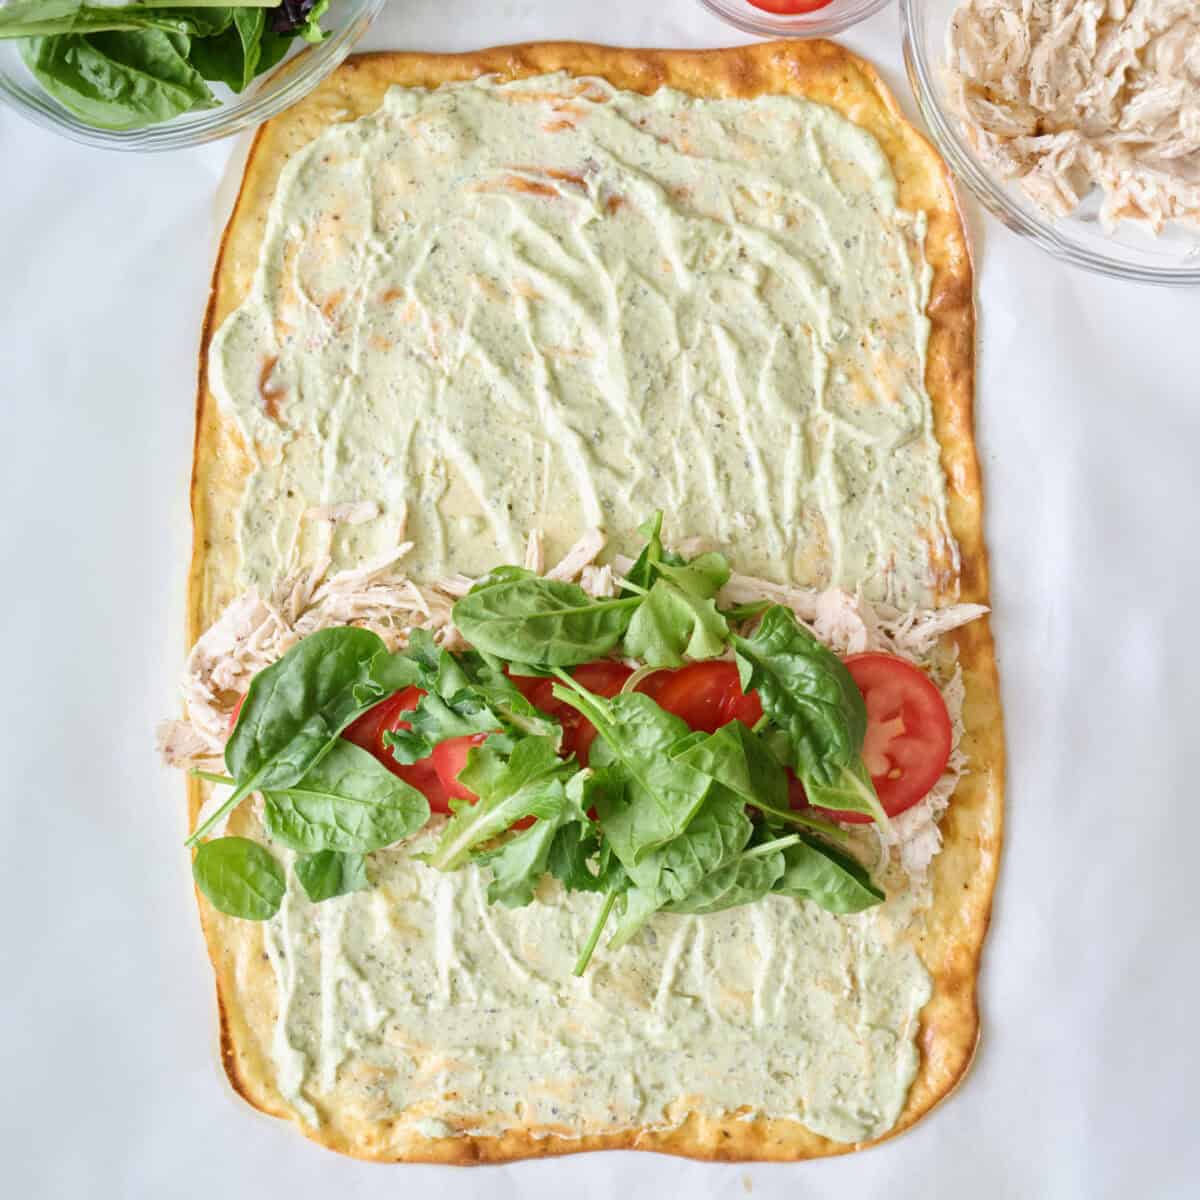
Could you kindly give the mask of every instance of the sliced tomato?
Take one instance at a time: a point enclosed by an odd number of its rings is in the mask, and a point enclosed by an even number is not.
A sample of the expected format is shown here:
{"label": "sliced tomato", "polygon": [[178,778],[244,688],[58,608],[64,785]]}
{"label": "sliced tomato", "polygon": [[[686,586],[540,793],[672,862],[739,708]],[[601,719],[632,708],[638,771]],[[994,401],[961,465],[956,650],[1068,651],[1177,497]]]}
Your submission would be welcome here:
{"label": "sliced tomato", "polygon": [[[866,701],[868,726],[861,754],[885,812],[891,818],[907,810],[927,795],[944,771],[952,750],[952,725],[940,692],[923,671],[902,659],[875,651],[847,657],[845,663]],[[816,810],[823,815],[847,823],[867,823],[872,819],[865,814]]]}
{"label": "sliced tomato", "polygon": [[829,5],[833,0],[746,0],[751,6],[772,14],[787,15],[796,15],[816,11]]}
{"label": "sliced tomato", "polygon": [[[439,743],[433,748],[431,759],[445,793],[451,799],[464,800],[474,805],[478,797],[459,781],[459,775],[466,765],[468,755],[472,748],[481,744],[490,736],[488,732],[447,739]],[[533,824],[536,818],[529,815],[514,823],[512,829],[522,830]]]}
{"label": "sliced tomato", "polygon": [[[553,696],[554,679],[513,676],[513,682],[533,705],[561,723],[563,730],[562,750],[564,754],[573,753],[583,765],[587,765],[591,745],[597,735],[594,726],[574,708]],[[610,660],[599,660],[576,667],[571,677],[583,688],[601,697],[610,698],[618,694],[632,672],[626,665]]]}
{"label": "sliced tomato", "polygon": [[411,729],[410,724],[402,715],[415,709],[425,691],[409,686],[371,708],[348,726],[342,736],[371,753],[387,768],[411,786],[422,792],[428,799],[432,813],[449,813],[448,796],[430,756],[409,765],[399,763],[383,739],[386,732]]}
{"label": "sliced tomato", "polygon": [[477,800],[477,796],[457,780],[458,776],[465,766],[470,749],[483,743],[489,735],[484,733],[447,739],[434,746],[431,758],[443,787],[450,798],[469,801],[473,803]]}
{"label": "sliced tomato", "polygon": [[742,692],[736,665],[728,661],[695,663],[665,674],[666,678],[657,685],[655,699],[661,707],[683,719],[693,729],[712,733],[735,718],[752,726],[762,717],[762,706],[756,694]]}

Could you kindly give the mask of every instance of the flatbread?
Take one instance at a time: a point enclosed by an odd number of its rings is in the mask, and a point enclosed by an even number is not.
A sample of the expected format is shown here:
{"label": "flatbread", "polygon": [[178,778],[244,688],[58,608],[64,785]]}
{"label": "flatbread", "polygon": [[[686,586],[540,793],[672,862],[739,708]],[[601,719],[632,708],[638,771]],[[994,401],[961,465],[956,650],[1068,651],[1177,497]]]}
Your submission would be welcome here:
{"label": "flatbread", "polygon": [[[983,537],[980,474],[973,440],[974,322],[970,258],[946,168],[926,141],[909,125],[871,66],[832,42],[806,41],[707,51],[645,51],[566,43],[513,46],[460,55],[386,53],[353,57],[306,99],[258,131],[216,268],[201,346],[192,501],[195,536],[189,593],[189,636],[194,641],[233,597],[239,556],[233,519],[250,464],[233,423],[223,421],[206,383],[211,334],[247,294],[257,263],[262,232],[280,171],[290,156],[330,125],[374,112],[392,85],[431,87],[493,73],[504,80],[557,71],[602,77],[621,88],[648,93],[665,84],[701,97],[750,97],[764,93],[795,94],[829,105],[874,135],[892,164],[902,207],[928,214],[926,253],[932,272],[927,380],[947,483],[950,524],[962,554],[957,584],[947,579],[940,599],[988,603],[988,573]],[[971,1063],[979,1032],[976,981],[998,862],[1002,826],[1003,732],[991,633],[985,618],[955,633],[966,688],[964,749],[971,763],[941,824],[945,845],[931,867],[933,902],[915,947],[933,977],[933,997],[922,1011],[919,1034],[920,1068],[892,1137],[910,1127],[956,1086]],[[790,1120],[691,1117],[670,1130],[635,1129],[567,1140],[516,1127],[499,1136],[423,1137],[361,1114],[332,1112],[319,1129],[304,1128],[304,1133],[330,1148],[366,1159],[458,1163],[492,1162],[605,1148],[636,1148],[718,1160],[795,1160],[850,1152],[860,1146],[831,1141]],[[233,1088],[260,1111],[295,1119],[276,1087],[268,1048],[258,1031],[271,1026],[275,987],[258,924],[225,918],[197,897],[216,975],[223,1064]],[[193,822],[204,797],[204,787],[192,780],[188,799]]]}

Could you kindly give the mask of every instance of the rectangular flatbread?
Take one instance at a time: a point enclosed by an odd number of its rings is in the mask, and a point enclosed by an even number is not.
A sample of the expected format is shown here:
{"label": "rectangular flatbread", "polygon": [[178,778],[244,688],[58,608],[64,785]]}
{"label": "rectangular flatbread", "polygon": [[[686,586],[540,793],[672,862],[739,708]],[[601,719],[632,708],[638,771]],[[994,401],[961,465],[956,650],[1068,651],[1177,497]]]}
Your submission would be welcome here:
{"label": "rectangular flatbread", "polygon": [[[833,110],[873,137],[892,171],[899,209],[922,215],[928,330],[923,376],[945,483],[944,537],[915,525],[908,533],[922,564],[926,606],[989,601],[980,478],[973,437],[974,327],[971,263],[947,171],[927,142],[909,125],[870,65],[829,41],[800,41],[712,51],[645,51],[566,43],[522,45],[459,55],[386,53],[353,57],[303,101],[258,131],[217,264],[201,349],[192,501],[195,535],[189,594],[189,635],[195,642],[247,583],[239,515],[251,476],[271,460],[271,451],[248,447],[244,431],[209,391],[213,336],[253,289],[280,175],[292,157],[327,129],[377,112],[391,88],[430,89],[488,76],[498,83],[560,73],[648,96],[665,87],[704,102],[748,101],[760,97],[800,97]],[[283,1078],[293,1047],[280,1048],[279,955],[261,924],[228,919],[198,897],[217,982],[223,1064],[232,1086],[255,1108],[297,1122],[306,1135],[337,1151],[374,1160],[472,1163],[607,1148],[640,1148],[714,1160],[794,1160],[843,1153],[905,1130],[950,1092],[967,1071],[978,1040],[977,975],[997,868],[1002,823],[1003,737],[992,638],[985,617],[946,636],[956,652],[965,691],[961,749],[970,763],[940,823],[942,846],[929,868],[930,904],[906,935],[931,978],[931,994],[918,1015],[916,1074],[896,1119],[884,1132],[861,1138],[827,1137],[795,1118],[761,1116],[733,1103],[725,1113],[677,1096],[660,1122],[632,1127],[595,1122],[557,1127],[524,1114],[519,1102],[502,1124],[447,1120],[433,1107],[422,1121],[405,1120],[389,1107],[379,1069],[343,1046],[318,1104],[299,1099],[296,1082]],[[762,541],[753,573],[854,586],[855,564],[829,575],[827,563],[792,560],[772,571],[770,542]],[[446,1048],[433,1042],[404,1048],[418,1077],[435,1081]],[[521,163],[517,187],[538,187],[538,163]],[[194,779],[188,784],[193,823],[208,792]],[[271,362],[256,383],[265,404],[272,403]],[[737,543],[721,547],[739,565]],[[293,499],[279,491],[281,510]]]}

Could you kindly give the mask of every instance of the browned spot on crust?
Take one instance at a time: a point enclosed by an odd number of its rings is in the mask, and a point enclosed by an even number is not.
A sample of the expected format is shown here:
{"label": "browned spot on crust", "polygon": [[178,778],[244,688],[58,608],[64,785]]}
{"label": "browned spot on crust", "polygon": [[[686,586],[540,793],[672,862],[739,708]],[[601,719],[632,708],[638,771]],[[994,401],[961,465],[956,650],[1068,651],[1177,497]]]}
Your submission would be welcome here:
{"label": "browned spot on crust", "polygon": [[280,387],[272,387],[269,383],[270,377],[278,362],[278,356],[269,356],[264,362],[259,374],[258,389],[266,416],[277,424],[279,420],[278,401],[286,390]]}
{"label": "browned spot on crust", "polygon": [[625,197],[618,194],[612,194],[605,200],[605,208],[609,215],[613,215],[623,207],[626,203]]}

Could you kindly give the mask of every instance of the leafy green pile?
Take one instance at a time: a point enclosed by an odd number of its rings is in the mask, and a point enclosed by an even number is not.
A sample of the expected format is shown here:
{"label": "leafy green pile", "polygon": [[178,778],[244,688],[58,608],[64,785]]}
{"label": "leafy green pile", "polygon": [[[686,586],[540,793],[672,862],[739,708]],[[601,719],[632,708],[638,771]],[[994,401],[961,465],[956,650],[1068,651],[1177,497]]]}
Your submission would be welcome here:
{"label": "leafy green pile", "polygon": [[[599,916],[575,967],[582,974],[606,924],[616,915],[609,947],[625,945],[655,912],[709,914],[772,894],[810,900],[835,914],[856,912],[881,902],[883,894],[845,848],[839,828],[789,807],[787,770],[796,772],[814,805],[886,819],[860,759],[867,720],[863,699],[843,663],[780,605],[721,612],[715,600],[730,571],[718,553],[683,561],[661,547],[661,514],[643,529],[648,541],[616,598],[593,598],[577,586],[507,566],[495,570],[454,606],[454,623],[474,649],[452,655],[418,629],[405,650],[390,655],[373,633],[347,627],[310,635],[254,679],[226,749],[228,777],[205,776],[235,787],[223,806],[192,835],[194,844],[249,793],[262,792],[266,830],[276,842],[300,852],[296,875],[314,901],[367,885],[364,856],[424,826],[430,812],[425,798],[339,734],[353,719],[389,695],[415,685],[426,693],[407,717],[412,729],[387,735],[392,752],[403,764],[418,761],[444,739],[486,733],[458,777],[477,802],[451,801],[452,814],[424,861],[444,871],[476,863],[490,869],[489,901],[515,907],[529,904],[546,873],[571,890],[603,894]],[[732,648],[743,689],[757,691],[764,715],[753,729],[736,720],[712,733],[694,731],[633,686],[646,673],[639,670],[611,700],[586,691],[567,669],[614,653],[657,668],[720,655]],[[195,859],[195,879],[216,907],[233,915],[262,920],[275,913],[285,890],[284,871],[266,848],[229,836],[202,844]],[[560,755],[562,725],[533,706],[511,680],[524,674],[551,677],[554,696],[589,720],[598,732],[587,767]],[[735,630],[756,619],[745,637]]]}
{"label": "leafy green pile", "polygon": [[316,43],[325,38],[319,24],[330,0],[265,0],[233,6],[196,0],[98,5],[76,0],[14,0],[0,8],[0,38],[22,38],[21,53],[26,65],[49,94],[85,122],[103,129],[130,130],[161,122],[186,112],[214,108],[219,104],[208,83],[219,82],[237,93],[283,58],[296,38]]}

